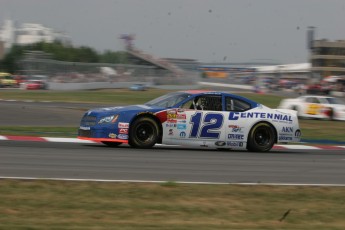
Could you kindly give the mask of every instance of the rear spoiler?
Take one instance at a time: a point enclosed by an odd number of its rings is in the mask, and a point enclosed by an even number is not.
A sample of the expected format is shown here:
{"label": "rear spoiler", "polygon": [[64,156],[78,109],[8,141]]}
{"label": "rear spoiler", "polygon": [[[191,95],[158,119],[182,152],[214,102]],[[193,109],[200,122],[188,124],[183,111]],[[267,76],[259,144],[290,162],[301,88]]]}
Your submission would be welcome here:
{"label": "rear spoiler", "polygon": [[286,109],[273,109],[276,111],[289,114],[297,116],[297,111],[296,110]]}

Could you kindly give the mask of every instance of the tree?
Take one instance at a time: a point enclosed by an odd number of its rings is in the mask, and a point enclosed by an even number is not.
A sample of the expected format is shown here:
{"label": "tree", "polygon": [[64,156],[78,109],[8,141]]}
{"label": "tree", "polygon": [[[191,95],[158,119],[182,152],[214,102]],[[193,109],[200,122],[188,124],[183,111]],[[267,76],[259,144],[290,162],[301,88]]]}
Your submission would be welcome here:
{"label": "tree", "polygon": [[21,58],[23,55],[25,50],[24,47],[16,45],[14,45],[9,52],[0,63],[0,70],[4,72],[14,73],[15,72],[18,70],[17,60]]}
{"label": "tree", "polygon": [[74,47],[70,45],[66,45],[59,41],[55,41],[52,43],[41,42],[33,44],[21,46],[17,45],[12,46],[11,50],[6,54],[4,59],[0,63],[0,70],[13,73],[20,69],[17,63],[21,58],[22,60],[24,54],[29,51],[42,51],[51,55],[54,60],[72,62],[100,63],[124,64],[128,64],[126,52],[122,52],[120,51],[116,52],[107,50],[102,54],[100,54],[93,49],[89,47],[84,46],[78,47]]}

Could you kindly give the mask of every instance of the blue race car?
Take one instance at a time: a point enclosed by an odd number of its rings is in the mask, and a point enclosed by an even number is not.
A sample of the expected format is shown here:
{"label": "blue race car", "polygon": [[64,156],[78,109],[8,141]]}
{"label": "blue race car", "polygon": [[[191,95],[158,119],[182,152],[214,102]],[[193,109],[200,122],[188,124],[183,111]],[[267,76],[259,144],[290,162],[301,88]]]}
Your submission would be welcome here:
{"label": "blue race car", "polygon": [[284,109],[272,109],[246,98],[236,95],[223,92],[193,90],[170,93],[141,105],[124,106],[94,109],[87,111],[82,118],[77,138],[100,142],[113,147],[125,143],[138,148],[149,148],[158,143],[202,147],[257,151],[261,152],[270,150],[275,143],[299,142],[301,135],[296,111]]}

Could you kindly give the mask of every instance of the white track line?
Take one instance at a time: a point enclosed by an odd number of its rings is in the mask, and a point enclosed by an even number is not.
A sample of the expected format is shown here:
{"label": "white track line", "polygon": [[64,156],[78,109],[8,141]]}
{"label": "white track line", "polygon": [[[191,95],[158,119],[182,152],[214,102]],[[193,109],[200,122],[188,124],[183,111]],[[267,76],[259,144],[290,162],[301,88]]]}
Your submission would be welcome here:
{"label": "white track line", "polygon": [[278,146],[283,147],[287,149],[298,150],[296,149],[313,150],[320,150],[321,148],[316,147],[312,146],[302,145],[275,145]]}
{"label": "white track line", "polygon": [[168,183],[170,182],[180,184],[197,184],[220,185],[238,185],[255,186],[259,185],[266,186],[309,186],[332,187],[345,187],[345,184],[313,184],[291,183],[234,183],[228,182],[230,183],[222,182],[205,182],[199,181],[201,182],[175,181],[162,181],[140,180],[121,180],[99,179],[83,179],[61,178],[48,178],[26,177],[1,177],[0,175],[0,179],[26,180],[41,180],[64,181],[87,182],[97,182],[120,183]]}
{"label": "white track line", "polygon": [[69,143],[98,143],[96,142],[87,140],[83,140],[75,138],[63,138],[47,137],[43,137],[46,141],[51,142]]}

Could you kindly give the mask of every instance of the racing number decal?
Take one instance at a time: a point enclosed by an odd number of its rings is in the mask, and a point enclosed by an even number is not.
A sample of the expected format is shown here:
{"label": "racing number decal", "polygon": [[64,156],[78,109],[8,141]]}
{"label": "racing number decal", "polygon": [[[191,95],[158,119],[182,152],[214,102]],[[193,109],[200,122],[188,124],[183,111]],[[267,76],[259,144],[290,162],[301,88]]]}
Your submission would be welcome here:
{"label": "racing number decal", "polygon": [[[216,113],[207,113],[202,120],[202,114],[201,112],[197,112],[197,113],[191,116],[191,119],[189,123],[193,125],[192,126],[190,134],[190,138],[195,138],[199,137],[202,138],[219,139],[221,126],[222,128],[224,118],[222,114]],[[200,130],[200,124],[202,121],[202,126]]]}
{"label": "racing number decal", "polygon": [[196,138],[198,135],[202,113],[199,112],[191,116],[191,118],[190,122],[192,125],[191,131],[190,133],[190,137],[192,137]]}

